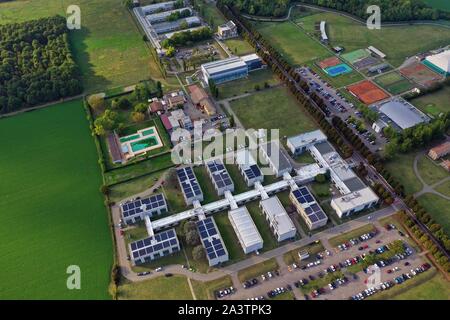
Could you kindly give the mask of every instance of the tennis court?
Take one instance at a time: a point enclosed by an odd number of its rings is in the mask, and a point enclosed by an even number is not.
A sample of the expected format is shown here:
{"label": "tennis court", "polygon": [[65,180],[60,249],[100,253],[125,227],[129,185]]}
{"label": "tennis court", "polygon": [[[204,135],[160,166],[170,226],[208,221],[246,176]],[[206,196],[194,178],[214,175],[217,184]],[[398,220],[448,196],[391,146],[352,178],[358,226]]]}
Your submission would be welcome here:
{"label": "tennis court", "polygon": [[359,60],[366,58],[370,56],[370,54],[367,50],[363,49],[359,49],[345,54],[342,54],[341,57],[346,60],[353,64]]}
{"label": "tennis court", "polygon": [[396,72],[392,72],[380,76],[374,79],[375,82],[390,93],[393,94],[398,94],[404,92],[413,88],[414,84],[400,74]]}
{"label": "tennis court", "polygon": [[324,70],[329,76],[334,77],[344,74],[352,72],[352,70],[348,65],[341,63],[343,64],[341,64],[324,69]]}
{"label": "tennis court", "polygon": [[328,58],[319,62],[318,65],[321,69],[324,69],[335,66],[339,64],[341,64],[341,62],[338,58],[333,56],[333,57]]}
{"label": "tennis court", "polygon": [[434,72],[423,64],[419,62],[415,62],[408,66],[400,69],[400,73],[407,78],[423,86],[428,87],[436,82],[441,80],[442,76]]}
{"label": "tennis court", "polygon": [[348,86],[347,89],[350,93],[357,97],[359,100],[368,105],[379,101],[385,99],[390,96],[387,94],[372,82],[367,80],[361,82],[354,85]]}

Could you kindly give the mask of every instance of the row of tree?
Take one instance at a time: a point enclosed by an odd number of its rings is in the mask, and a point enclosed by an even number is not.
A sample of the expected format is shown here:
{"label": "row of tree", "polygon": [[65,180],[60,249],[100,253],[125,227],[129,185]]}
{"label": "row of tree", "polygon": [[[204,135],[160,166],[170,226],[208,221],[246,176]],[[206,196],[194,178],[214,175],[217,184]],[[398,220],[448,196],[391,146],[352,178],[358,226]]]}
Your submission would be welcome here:
{"label": "row of tree", "polygon": [[166,39],[161,42],[162,47],[167,49],[170,47],[175,47],[173,48],[189,45],[193,43],[209,39],[211,38],[213,34],[212,30],[208,27],[203,28],[191,31],[190,30],[178,32],[171,37],[170,39]]}
{"label": "row of tree", "polygon": [[0,26],[0,113],[6,113],[71,96],[82,93],[82,86],[79,71],[71,54],[66,24],[66,20],[61,15],[22,23],[10,24]]}
{"label": "row of tree", "polygon": [[234,6],[238,10],[245,13],[252,15],[265,16],[273,16],[278,17],[282,16],[286,14],[289,8],[290,0],[224,0],[223,3],[230,6]]}

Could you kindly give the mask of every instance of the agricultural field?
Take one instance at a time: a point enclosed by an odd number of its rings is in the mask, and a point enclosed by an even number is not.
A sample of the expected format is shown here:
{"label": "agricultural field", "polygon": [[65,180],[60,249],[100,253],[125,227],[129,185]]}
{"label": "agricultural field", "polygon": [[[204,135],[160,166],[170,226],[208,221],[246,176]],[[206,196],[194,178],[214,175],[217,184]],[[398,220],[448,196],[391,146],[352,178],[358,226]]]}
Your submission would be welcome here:
{"label": "agricultural field", "polygon": [[255,24],[256,29],[260,32],[269,43],[276,48],[285,59],[290,63],[296,65],[300,65],[306,62],[329,56],[330,52],[317,41],[308,36],[303,30],[292,22],[288,21],[289,22],[275,23],[259,23]]}
{"label": "agricultural field", "polygon": [[[314,32],[314,26],[315,22],[324,20],[327,22],[328,34],[331,46],[343,46],[347,52],[367,47],[369,45],[373,45],[387,55],[387,60],[396,67],[400,66],[404,61],[406,57],[410,57],[418,53],[444,46],[449,44],[450,38],[450,33],[447,28],[438,26],[422,25],[416,25],[389,27],[384,27],[380,30],[369,30],[366,26],[351,20],[349,18],[331,13],[317,13],[317,14],[306,16],[295,20],[296,23],[301,23],[304,28],[309,32]],[[414,37],[409,36],[414,33]],[[421,38],[421,42],[416,40]]]}
{"label": "agricultural field", "polygon": [[[70,38],[75,59],[81,70],[84,87],[87,92],[95,92],[102,89],[132,84],[150,77],[157,78],[162,78],[159,69],[153,61],[150,52],[143,41],[140,33],[131,16],[123,5],[122,1],[114,0],[79,0],[78,4],[81,10],[81,30],[71,31]],[[0,3],[0,24],[19,22],[59,14],[66,17],[66,8],[73,3],[69,0],[25,0]]]}
{"label": "agricultural field", "polygon": [[422,111],[435,117],[439,116],[440,113],[446,112],[450,111],[450,86],[445,86],[445,87],[435,92],[430,93],[412,100],[411,101],[412,104],[417,107]]}
{"label": "agricultural field", "polygon": [[391,94],[396,95],[407,91],[413,88],[414,84],[405,78],[400,74],[396,72],[391,72],[380,76],[374,79],[375,82]]}
{"label": "agricultural field", "polygon": [[304,132],[310,131],[316,129],[315,123],[309,116],[297,103],[294,97],[289,94],[286,88],[282,87],[263,91],[231,102],[231,106],[233,110],[246,129],[257,129],[261,128],[266,129],[280,129],[280,138],[284,136],[290,136]]}
{"label": "agricultural field", "polygon": [[[0,227],[0,234],[3,240],[0,244],[2,272],[0,276],[1,289],[0,298],[17,299],[109,299],[108,288],[113,257],[112,241],[107,212],[103,203],[103,198],[99,190],[102,183],[101,173],[97,159],[97,152],[94,144],[81,100],[58,104],[44,109],[0,120],[0,135],[2,139],[2,150],[7,151],[0,153],[0,174],[3,182],[0,186],[0,215],[3,222]],[[67,275],[65,270],[72,265],[78,265],[81,270],[81,290],[68,290],[66,286]]]}

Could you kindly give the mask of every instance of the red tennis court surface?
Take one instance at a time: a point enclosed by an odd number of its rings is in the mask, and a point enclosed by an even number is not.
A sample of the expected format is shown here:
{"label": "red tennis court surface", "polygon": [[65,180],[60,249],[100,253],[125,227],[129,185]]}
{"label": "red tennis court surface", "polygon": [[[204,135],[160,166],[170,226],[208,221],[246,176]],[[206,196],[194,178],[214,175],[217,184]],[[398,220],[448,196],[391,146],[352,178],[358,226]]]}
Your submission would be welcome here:
{"label": "red tennis court surface", "polygon": [[323,69],[330,67],[335,66],[341,63],[341,61],[336,57],[331,57],[319,62],[318,65]]}
{"label": "red tennis court surface", "polygon": [[389,97],[387,94],[373,83],[370,81],[366,80],[361,82],[347,87],[347,90],[354,95],[361,101],[366,104],[371,104]]}
{"label": "red tennis court surface", "polygon": [[417,83],[427,87],[431,86],[434,83],[442,79],[442,76],[434,72],[423,64],[419,62],[414,63],[399,70],[401,74]]}

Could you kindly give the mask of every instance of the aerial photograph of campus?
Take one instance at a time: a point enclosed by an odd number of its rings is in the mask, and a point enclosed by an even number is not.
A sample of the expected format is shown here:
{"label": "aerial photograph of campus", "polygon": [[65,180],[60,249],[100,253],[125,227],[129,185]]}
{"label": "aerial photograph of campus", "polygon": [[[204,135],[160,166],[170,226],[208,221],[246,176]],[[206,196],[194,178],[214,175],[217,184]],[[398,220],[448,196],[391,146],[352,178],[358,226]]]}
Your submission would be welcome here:
{"label": "aerial photograph of campus", "polygon": [[0,243],[0,300],[216,300],[209,303],[258,300],[276,305],[281,300],[450,300],[450,0],[67,0],[0,0]]}

